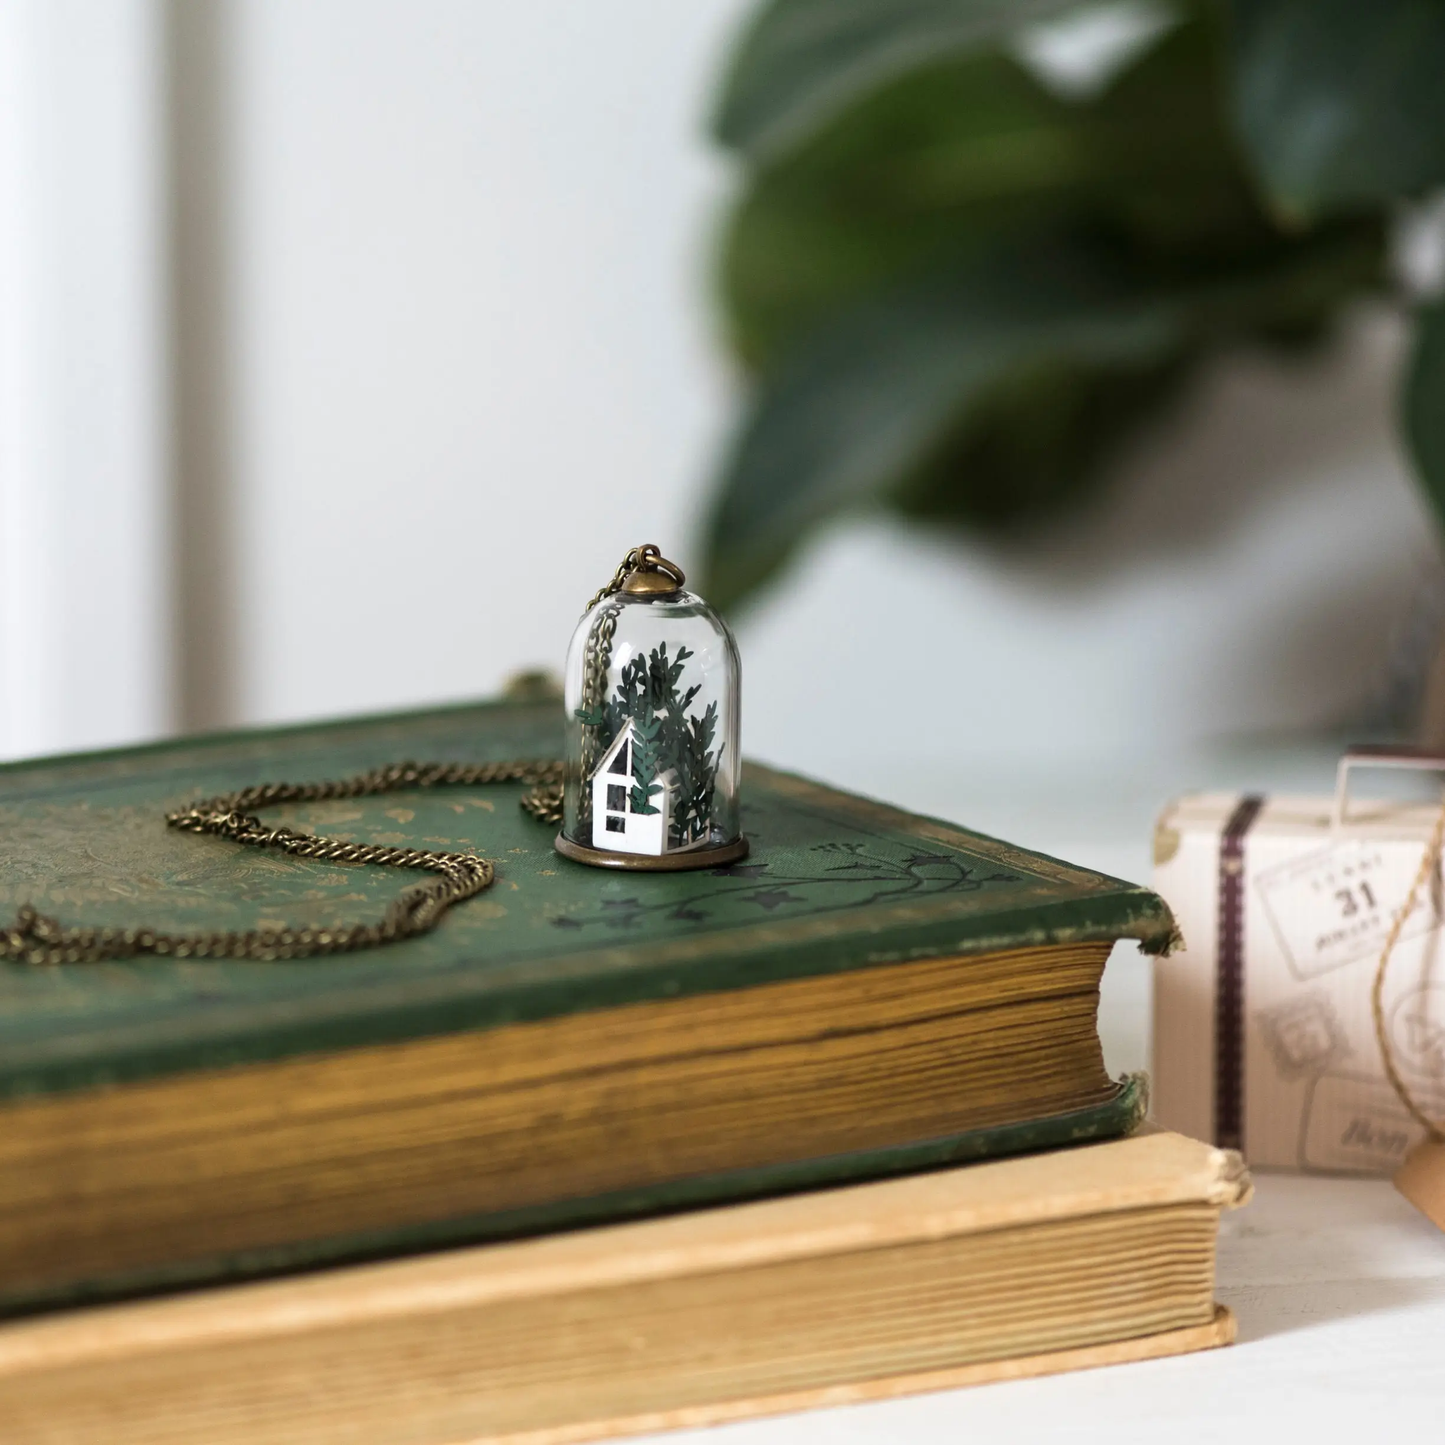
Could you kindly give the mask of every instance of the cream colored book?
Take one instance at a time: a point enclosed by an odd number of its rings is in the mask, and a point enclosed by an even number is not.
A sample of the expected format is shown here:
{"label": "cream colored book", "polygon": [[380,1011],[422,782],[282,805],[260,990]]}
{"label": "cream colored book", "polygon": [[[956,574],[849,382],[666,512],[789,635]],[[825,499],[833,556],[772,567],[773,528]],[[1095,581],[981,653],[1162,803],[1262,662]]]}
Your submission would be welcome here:
{"label": "cream colored book", "polygon": [[11,1323],[0,1329],[0,1439],[36,1445],[340,1445],[449,1445],[492,1440],[547,1445],[1148,1358],[1229,1343],[1234,1321],[1212,1298],[1219,1212],[1246,1200],[1250,1186],[1239,1155],[1154,1130],[1124,1140],[685,1215]]}

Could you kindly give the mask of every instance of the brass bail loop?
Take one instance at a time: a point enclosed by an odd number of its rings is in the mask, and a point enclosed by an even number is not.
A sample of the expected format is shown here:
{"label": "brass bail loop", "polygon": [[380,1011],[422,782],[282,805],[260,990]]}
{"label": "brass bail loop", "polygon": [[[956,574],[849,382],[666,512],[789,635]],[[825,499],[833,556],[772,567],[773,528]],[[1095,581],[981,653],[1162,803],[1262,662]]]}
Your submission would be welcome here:
{"label": "brass bail loop", "polygon": [[664,558],[655,544],[644,544],[629,550],[610,581],[591,598],[583,612],[584,616],[606,598],[623,591],[632,595],[655,596],[669,595],[678,591],[686,581],[685,575],[680,567]]}
{"label": "brass bail loop", "polygon": [[630,551],[623,566],[630,566],[621,588],[624,593],[636,596],[661,596],[676,593],[685,584],[686,578],[681,568],[662,556],[659,548],[653,544],[645,544]]}

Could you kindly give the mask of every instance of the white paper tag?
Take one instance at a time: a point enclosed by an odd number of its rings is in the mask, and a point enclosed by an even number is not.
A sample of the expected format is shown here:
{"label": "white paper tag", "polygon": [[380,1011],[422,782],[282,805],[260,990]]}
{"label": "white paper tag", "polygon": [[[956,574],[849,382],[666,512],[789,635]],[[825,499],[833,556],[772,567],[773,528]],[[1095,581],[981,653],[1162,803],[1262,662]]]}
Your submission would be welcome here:
{"label": "white paper tag", "polygon": [[[1396,912],[1406,898],[1420,861],[1407,850],[1382,847],[1378,842],[1350,838],[1264,870],[1254,879],[1263,907],[1293,975],[1300,980],[1311,979],[1358,960],[1378,957]],[[1431,899],[1422,897],[1402,931],[1402,937],[1416,936],[1438,926],[1440,920]]]}

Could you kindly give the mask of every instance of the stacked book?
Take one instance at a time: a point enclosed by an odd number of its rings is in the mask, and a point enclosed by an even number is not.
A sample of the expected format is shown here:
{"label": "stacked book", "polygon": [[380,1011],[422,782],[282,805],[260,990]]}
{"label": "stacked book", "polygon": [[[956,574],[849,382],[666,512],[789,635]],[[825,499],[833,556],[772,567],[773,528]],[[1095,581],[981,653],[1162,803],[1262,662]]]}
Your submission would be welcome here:
{"label": "stacked book", "polygon": [[[571,1440],[1179,1352],[1228,1341],[1233,1322],[1212,1300],[1217,1217],[1249,1189],[1237,1156],[1145,1127],[1142,1081],[1107,1076],[1096,1027],[1099,980],[1116,939],[1167,948],[1174,925],[1157,896],[1117,880],[762,768],[744,777],[745,862],[702,873],[616,874],[564,862],[509,788],[453,788],[276,810],[276,819],[344,839],[479,852],[498,860],[498,882],[427,936],[366,954],[268,963],[153,959],[0,971],[0,1439],[175,1442]],[[396,873],[286,858],[165,829],[166,809],[260,781],[339,777],[404,757],[487,760],[556,751],[556,705],[512,703],[206,740],[0,769],[0,909],[34,903],[75,922],[194,930],[374,918],[396,892]]]}

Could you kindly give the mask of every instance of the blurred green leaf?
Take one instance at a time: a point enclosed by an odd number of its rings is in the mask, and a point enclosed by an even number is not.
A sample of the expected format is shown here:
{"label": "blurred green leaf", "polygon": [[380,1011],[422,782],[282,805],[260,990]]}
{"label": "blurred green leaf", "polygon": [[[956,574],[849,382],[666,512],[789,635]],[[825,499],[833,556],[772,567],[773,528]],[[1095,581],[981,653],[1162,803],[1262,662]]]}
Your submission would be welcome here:
{"label": "blurred green leaf", "polygon": [[1445,522],[1445,299],[1421,309],[1418,316],[1415,342],[1404,393],[1404,415],[1405,429],[1418,474],[1438,518]]}
{"label": "blurred green leaf", "polygon": [[1240,130],[1266,187],[1284,216],[1304,218],[1355,205],[1414,195],[1445,182],[1445,4],[1440,0],[1231,0],[1235,39],[1234,104]]}
{"label": "blurred green leaf", "polygon": [[919,62],[945,54],[991,46],[1022,27],[1080,7],[1079,0],[773,0],[757,13],[735,51],[714,119],[714,133],[724,145],[754,154],[773,151],[828,115]]}
{"label": "blurred green leaf", "polygon": [[809,529],[836,512],[872,500],[923,463],[973,401],[1015,369],[1049,356],[1136,367],[1177,349],[1183,336],[1180,310],[1158,297],[1133,294],[1087,253],[1061,248],[1054,254],[990,257],[955,274],[934,277],[862,306],[823,330],[764,386],[731,460],[708,540],[706,589],[726,608],[770,575]]}
{"label": "blurred green leaf", "polygon": [[1077,165],[1069,117],[1019,65],[992,53],[929,67],[871,96],[820,132],[805,147],[755,174],[732,216],[724,237],[721,270],[723,302],[735,347],[749,365],[762,365],[823,316],[932,263],[940,252],[981,245],[1015,219],[1049,209],[1032,203],[1039,189],[1050,195],[1064,172]]}
{"label": "blurred green leaf", "polygon": [[982,393],[942,441],[894,489],[889,500],[907,516],[991,531],[1013,531],[1082,502],[1099,484],[1102,471],[1127,436],[1156,415],[1181,390],[1200,357],[1200,348],[1182,335],[1175,342],[1139,364],[1103,366],[1052,353],[1015,369]]}
{"label": "blurred green leaf", "polygon": [[1329,314],[1341,294],[1368,284],[1382,265],[1380,229],[1344,226],[1279,248],[1255,267],[1182,285],[1143,274],[1097,246],[1072,239],[1003,248],[869,299],[820,328],[764,380],[725,468],[707,539],[706,590],[722,607],[731,606],[774,573],[809,530],[836,513],[891,498],[910,512],[988,527],[1041,513],[1077,497],[1096,479],[1097,465],[1175,387],[1195,358],[1225,339],[1297,332]]}
{"label": "blurred green leaf", "polygon": [[[1125,440],[1161,410],[1206,358],[1244,342],[1304,346],[1320,339],[1346,300],[1387,287],[1385,191],[1344,190],[1324,219],[1311,220],[1298,202],[1288,223],[1260,186],[1255,156],[1239,137],[1240,96],[1266,97],[1260,114],[1290,132],[1289,106],[1304,103],[1312,83],[1335,85],[1340,33],[1352,35],[1376,73],[1398,74],[1400,32],[1422,45],[1434,32],[1405,0],[1348,8],[1335,1],[1237,0],[1235,37],[1216,0],[1175,0],[1175,24],[1134,56],[1101,92],[1060,96],[1011,53],[1014,30],[1045,12],[1016,6],[776,0],[763,10],[737,58],[719,125],[750,156],[750,175],[725,231],[719,278],[730,340],[757,382],[750,412],[723,469],[711,521],[708,592],[727,606],[769,578],[811,528],[844,510],[883,503],[912,516],[975,529],[1025,526],[1086,499]],[[1386,130],[1398,120],[1362,75],[1350,75],[1343,91]],[[1266,59],[1264,90],[1236,89],[1230,58]],[[1415,97],[1414,118],[1445,137],[1445,121]],[[1327,17],[1332,36],[1306,35],[1306,17]],[[1331,160],[1372,173],[1362,150]],[[1445,83],[1429,99],[1445,111]],[[1417,157],[1435,143],[1411,140]]]}
{"label": "blurred green leaf", "polygon": [[724,308],[734,346],[749,366],[764,367],[818,322],[842,306],[952,258],[977,252],[1006,235],[1067,226],[1107,236],[1163,273],[1193,273],[1203,265],[1223,270],[1277,242],[1277,226],[1262,208],[1224,108],[1223,37],[1211,16],[1179,25],[1095,99],[1062,100],[1006,54],[981,54],[928,65],[870,95],[780,161],[760,168],[738,204],[726,233],[721,268]]}

